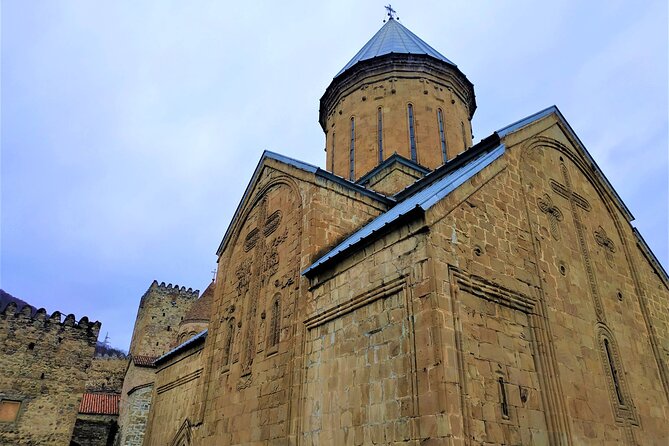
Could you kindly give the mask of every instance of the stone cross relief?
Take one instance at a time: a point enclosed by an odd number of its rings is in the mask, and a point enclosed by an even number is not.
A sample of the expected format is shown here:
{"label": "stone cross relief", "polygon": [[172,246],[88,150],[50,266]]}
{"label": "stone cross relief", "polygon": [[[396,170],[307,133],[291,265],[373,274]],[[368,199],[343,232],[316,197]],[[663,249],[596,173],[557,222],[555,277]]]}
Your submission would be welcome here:
{"label": "stone cross relief", "polygon": [[587,275],[592,298],[594,303],[597,320],[601,322],[605,322],[605,317],[598,289],[596,278],[592,264],[585,237],[585,233],[581,219],[579,209],[589,212],[591,209],[589,202],[582,196],[573,190],[571,180],[565,164],[560,162],[560,166],[564,184],[552,179],[550,181],[551,187],[555,193],[568,200],[572,213],[577,236]]}
{"label": "stone cross relief", "polygon": [[[581,219],[579,209],[589,212],[591,208],[590,204],[584,197],[573,191],[571,180],[566,165],[561,161],[560,166],[564,184],[558,182],[552,179],[550,181],[551,187],[556,193],[569,201],[578,239],[579,244],[585,267],[598,322],[606,325],[604,310],[598,291],[598,287],[596,277],[588,249],[585,236],[585,231]],[[604,366],[610,367],[614,382],[619,377],[617,372],[618,368],[614,363],[610,350],[606,348],[606,354],[609,359]],[[630,424],[630,420],[626,419],[623,428],[629,444],[636,444],[633,432]],[[600,240],[607,246],[612,246],[612,242],[600,226]],[[614,403],[620,403],[621,398],[620,395]]]}
{"label": "stone cross relief", "polygon": [[[267,209],[267,198],[263,197],[258,207],[258,225],[249,232],[244,241],[244,252],[253,251],[253,260],[249,259],[242,262],[236,272],[237,281],[237,290],[241,299],[247,292],[250,296],[247,300],[248,307],[245,324],[247,328],[243,346],[242,367],[241,375],[245,376],[250,374],[256,350],[256,317],[258,306],[258,299],[262,285],[266,281],[267,271],[252,271],[252,266],[256,264],[258,269],[265,269],[268,263],[266,259],[267,255],[274,260],[272,264],[278,265],[278,254],[276,254],[276,245],[281,242],[274,241],[270,246],[269,253],[266,239],[279,228],[282,213],[278,210],[269,215]],[[286,239],[284,234],[280,240]]]}
{"label": "stone cross relief", "polygon": [[552,235],[555,240],[560,240],[560,234],[558,226],[558,222],[563,221],[563,215],[559,208],[553,204],[552,200],[548,194],[544,194],[543,197],[539,197],[537,201],[539,209],[544,213],[547,214],[550,224],[550,230]]}

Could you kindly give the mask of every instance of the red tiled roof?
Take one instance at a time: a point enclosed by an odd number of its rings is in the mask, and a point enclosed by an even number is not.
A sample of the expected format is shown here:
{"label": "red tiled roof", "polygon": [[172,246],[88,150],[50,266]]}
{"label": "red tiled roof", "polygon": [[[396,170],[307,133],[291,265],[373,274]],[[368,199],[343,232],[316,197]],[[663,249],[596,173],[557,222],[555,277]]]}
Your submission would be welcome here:
{"label": "red tiled roof", "polygon": [[133,362],[136,366],[151,367],[155,367],[155,366],[154,362],[157,357],[158,356],[146,356],[136,355],[132,357]]}
{"label": "red tiled roof", "polygon": [[80,404],[79,413],[86,414],[119,415],[119,410],[120,394],[100,393],[84,393]]}
{"label": "red tiled roof", "polygon": [[209,322],[210,318],[210,310],[215,288],[215,283],[212,281],[203,293],[193,304],[190,310],[185,315],[180,324],[181,326],[190,322]]}

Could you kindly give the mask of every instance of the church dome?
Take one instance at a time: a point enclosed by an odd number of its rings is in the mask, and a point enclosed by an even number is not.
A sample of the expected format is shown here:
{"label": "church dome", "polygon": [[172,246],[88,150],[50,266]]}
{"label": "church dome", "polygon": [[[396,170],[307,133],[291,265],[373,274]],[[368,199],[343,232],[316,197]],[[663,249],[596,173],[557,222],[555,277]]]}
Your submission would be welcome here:
{"label": "church dome", "polygon": [[446,63],[455,66],[452,62],[418,37],[396,20],[391,18],[382,27],[340,71],[335,77],[339,76],[359,62],[390,54],[405,54],[424,55],[429,56]]}
{"label": "church dome", "polygon": [[471,146],[472,142],[471,119],[476,108],[473,85],[455,64],[417,36],[391,16],[376,33],[335,76],[320,101],[319,121],[326,135],[326,170],[355,182],[395,154],[414,163],[419,168],[435,169]]}
{"label": "church dome", "polygon": [[210,317],[211,306],[214,298],[215,282],[212,281],[202,294],[193,304],[189,310],[184,316],[180,323],[176,343],[176,345],[180,345],[200,332],[208,328]]}

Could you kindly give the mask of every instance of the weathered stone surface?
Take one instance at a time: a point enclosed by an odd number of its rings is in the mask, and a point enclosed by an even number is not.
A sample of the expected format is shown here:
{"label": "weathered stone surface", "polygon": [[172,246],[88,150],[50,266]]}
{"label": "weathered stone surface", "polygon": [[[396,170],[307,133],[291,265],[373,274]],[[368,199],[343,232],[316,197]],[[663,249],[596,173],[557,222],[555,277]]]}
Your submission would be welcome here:
{"label": "weathered stone surface", "polygon": [[122,388],[123,382],[128,364],[129,358],[115,358],[95,357],[92,362],[87,374],[86,387],[86,391],[93,392],[109,392],[120,393]]}
{"label": "weathered stone surface", "polygon": [[71,442],[71,446],[112,446],[117,430],[116,415],[79,414],[77,418]]}
{"label": "weathered stone surface", "polygon": [[0,422],[0,443],[10,445],[36,444],[45,445],[65,445],[69,443],[74,427],[80,400],[85,389],[86,373],[92,361],[100,325],[83,318],[77,323],[71,314],[62,321],[60,313],[55,312],[50,318],[42,308],[33,315],[30,307],[25,307],[17,313],[15,304],[9,304],[0,314],[0,401],[6,400],[20,402],[20,407],[16,421]]}

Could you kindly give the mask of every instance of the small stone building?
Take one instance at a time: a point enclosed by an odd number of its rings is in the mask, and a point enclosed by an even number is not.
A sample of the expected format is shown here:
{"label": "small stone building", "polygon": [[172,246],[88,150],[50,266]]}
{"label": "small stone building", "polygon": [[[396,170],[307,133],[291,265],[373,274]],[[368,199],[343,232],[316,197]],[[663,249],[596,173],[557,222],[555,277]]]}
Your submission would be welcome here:
{"label": "small stone building", "polygon": [[72,313],[63,319],[58,311],[49,316],[44,309],[35,310],[27,305],[18,311],[16,304],[11,302],[0,313],[0,445],[68,445],[74,429],[77,413],[85,387],[87,373],[92,361],[100,326],[99,322],[90,322],[86,316],[77,321]]}
{"label": "small stone building", "polygon": [[120,393],[85,393],[82,398],[70,446],[112,446],[117,433],[118,427],[117,421],[119,412]]}

